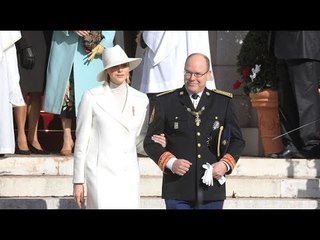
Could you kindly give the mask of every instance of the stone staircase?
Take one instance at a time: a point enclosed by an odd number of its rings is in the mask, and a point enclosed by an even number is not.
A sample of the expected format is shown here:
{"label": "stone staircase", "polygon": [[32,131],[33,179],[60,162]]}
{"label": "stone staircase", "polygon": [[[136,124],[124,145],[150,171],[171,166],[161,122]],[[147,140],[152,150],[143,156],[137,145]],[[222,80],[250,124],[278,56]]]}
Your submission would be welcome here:
{"label": "stone staircase", "polygon": [[[227,177],[227,199],[224,205],[224,209],[315,209],[320,208],[320,184],[319,180],[320,172],[320,160],[292,159],[276,159],[242,156],[232,174]],[[72,183],[72,175],[73,157],[62,157],[58,155],[52,154],[48,156],[34,155],[29,156],[13,155],[0,159],[0,209],[76,209],[72,195],[73,188]],[[160,196],[161,190],[162,174],[153,161],[146,157],[139,157],[141,176],[141,203],[143,209],[165,209],[164,203]]]}

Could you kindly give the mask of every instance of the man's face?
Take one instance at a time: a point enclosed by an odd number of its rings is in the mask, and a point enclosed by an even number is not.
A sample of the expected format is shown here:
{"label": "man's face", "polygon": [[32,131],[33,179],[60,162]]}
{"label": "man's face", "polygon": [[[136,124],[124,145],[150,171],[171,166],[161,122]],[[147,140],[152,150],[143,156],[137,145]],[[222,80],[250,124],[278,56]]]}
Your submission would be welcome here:
{"label": "man's face", "polygon": [[207,63],[204,57],[200,55],[195,55],[191,57],[190,57],[187,62],[185,68],[184,80],[186,89],[190,92],[193,93],[197,93],[202,92],[206,85],[206,81],[207,81],[211,72],[207,67]]}

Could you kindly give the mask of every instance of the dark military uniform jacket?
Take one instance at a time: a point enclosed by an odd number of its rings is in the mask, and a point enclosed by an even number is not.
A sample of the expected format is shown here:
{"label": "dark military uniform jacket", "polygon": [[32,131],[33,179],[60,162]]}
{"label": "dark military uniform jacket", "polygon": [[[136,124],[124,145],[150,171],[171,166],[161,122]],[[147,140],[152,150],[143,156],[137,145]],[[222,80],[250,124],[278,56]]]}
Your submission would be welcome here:
{"label": "dark military uniform jacket", "polygon": [[[194,107],[185,88],[183,88],[159,94],[151,99],[150,104],[150,111],[149,128],[144,143],[144,147],[147,154],[158,164],[159,158],[164,152],[168,151],[174,155],[177,159],[185,159],[191,162],[192,164],[188,172],[183,176],[176,175],[166,168],[163,175],[162,197],[166,199],[171,199],[193,201],[207,201],[224,200],[226,196],[225,184],[221,185],[214,179],[214,185],[209,187],[201,182],[205,169],[201,166],[207,162],[212,164],[220,160],[225,153],[231,155],[236,162],[241,154],[245,145],[237,119],[232,107],[232,95],[228,93],[217,90],[209,90],[205,88],[196,110]],[[166,149],[151,140],[151,135],[165,133],[167,144]],[[221,139],[225,133],[227,139]],[[227,133],[224,129],[228,129]]]}

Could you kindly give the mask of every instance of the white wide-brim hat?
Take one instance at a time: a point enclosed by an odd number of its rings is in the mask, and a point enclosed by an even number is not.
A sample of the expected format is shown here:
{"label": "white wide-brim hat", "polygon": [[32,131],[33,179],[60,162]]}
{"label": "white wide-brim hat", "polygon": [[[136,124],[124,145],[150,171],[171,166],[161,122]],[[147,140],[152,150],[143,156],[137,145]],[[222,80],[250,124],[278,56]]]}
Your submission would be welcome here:
{"label": "white wide-brim hat", "polygon": [[124,50],[118,45],[115,46],[111,48],[105,48],[102,54],[102,59],[104,68],[97,76],[97,80],[100,81],[105,81],[106,77],[104,71],[109,68],[119,65],[127,63],[129,63],[129,71],[133,70],[134,69],[141,63],[142,59],[140,58],[128,58],[128,57]]}

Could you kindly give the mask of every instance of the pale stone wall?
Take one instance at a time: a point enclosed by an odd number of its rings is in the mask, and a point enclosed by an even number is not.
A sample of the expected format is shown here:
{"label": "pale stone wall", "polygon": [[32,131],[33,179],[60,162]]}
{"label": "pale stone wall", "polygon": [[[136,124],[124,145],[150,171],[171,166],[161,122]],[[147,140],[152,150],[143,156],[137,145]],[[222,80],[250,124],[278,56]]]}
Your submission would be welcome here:
{"label": "pale stone wall", "polygon": [[244,94],[242,88],[240,88],[237,90],[233,90],[232,87],[233,83],[238,79],[240,79],[240,75],[237,71],[236,63],[238,54],[241,46],[242,41],[248,31],[210,31],[211,51],[214,74],[217,88],[233,93],[236,104],[238,117],[240,122],[241,127],[256,127],[257,123],[256,122],[257,118],[255,110],[251,106],[251,104],[248,97]]}
{"label": "pale stone wall", "polygon": [[257,156],[262,155],[259,133],[257,126],[257,117],[256,110],[251,105],[250,100],[243,92],[241,87],[237,90],[233,90],[232,86],[235,81],[241,77],[237,70],[236,62],[238,53],[239,53],[242,42],[248,31],[209,31],[211,50],[211,55],[216,86],[219,89],[233,93],[235,101],[236,111],[243,134],[246,141],[246,147],[244,150],[244,155]]}

